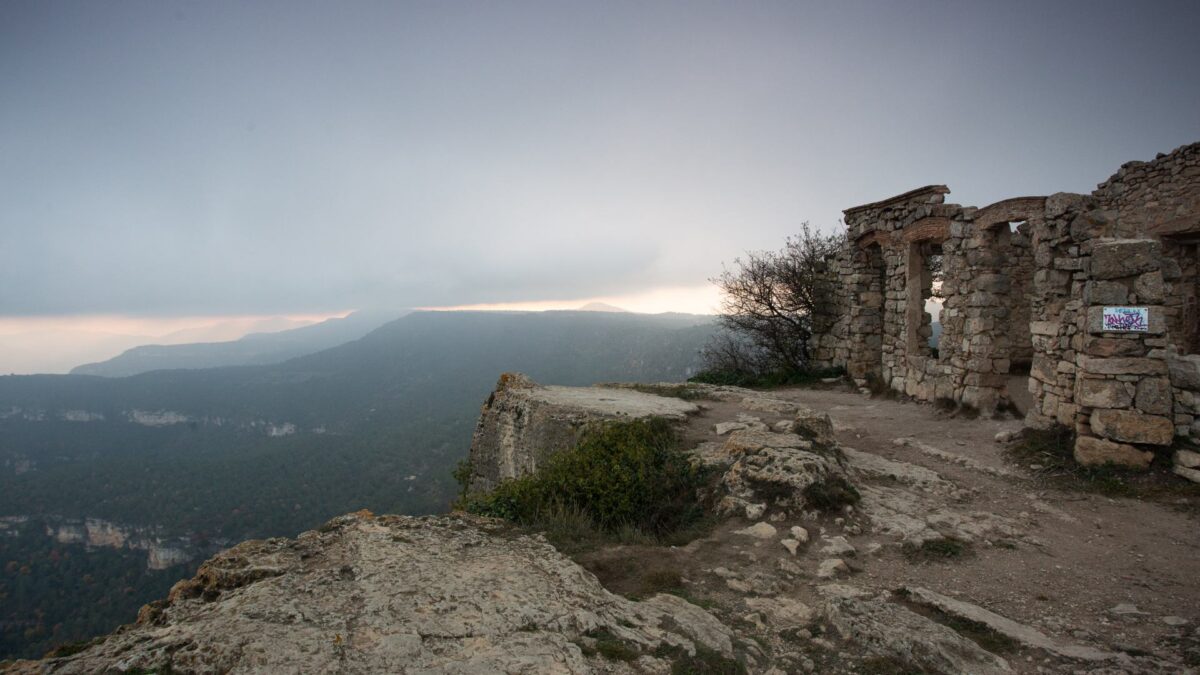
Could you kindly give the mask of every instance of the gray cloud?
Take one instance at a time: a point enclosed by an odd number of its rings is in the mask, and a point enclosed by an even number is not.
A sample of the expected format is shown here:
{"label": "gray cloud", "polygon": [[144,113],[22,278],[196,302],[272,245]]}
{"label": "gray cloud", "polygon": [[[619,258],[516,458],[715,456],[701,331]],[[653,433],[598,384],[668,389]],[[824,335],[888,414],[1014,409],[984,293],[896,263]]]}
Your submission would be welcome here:
{"label": "gray cloud", "polygon": [[1192,34],[1200,13],[1195,3],[755,3],[82,3],[6,2],[0,13],[0,316],[102,312],[153,314],[324,311],[349,307],[455,304],[619,294],[651,286],[700,283],[745,248],[775,247],[805,219],[831,231],[842,208],[933,182],[948,182],[958,202],[982,204],[1013,195],[1089,189],[1122,163],[1200,139],[1200,44]]}

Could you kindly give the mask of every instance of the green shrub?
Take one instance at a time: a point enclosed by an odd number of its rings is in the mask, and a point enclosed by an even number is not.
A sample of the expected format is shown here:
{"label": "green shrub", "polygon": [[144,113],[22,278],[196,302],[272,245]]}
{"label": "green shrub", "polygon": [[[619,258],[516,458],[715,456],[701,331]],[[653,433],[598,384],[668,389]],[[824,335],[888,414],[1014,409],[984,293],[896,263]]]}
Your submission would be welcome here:
{"label": "green shrub", "polygon": [[743,664],[697,642],[695,646],[695,654],[690,655],[680,648],[663,645],[657,649],[655,655],[661,658],[670,658],[672,662],[671,675],[744,675],[747,671]]}
{"label": "green shrub", "polygon": [[592,527],[611,536],[631,529],[659,538],[686,528],[704,517],[705,511],[697,496],[707,480],[707,473],[690,462],[688,455],[679,449],[676,431],[665,419],[654,419],[594,424],[585,430],[579,443],[574,449],[552,455],[536,473],[504,482],[491,492],[464,497],[463,504],[467,511],[506,519],[524,525],[567,521],[564,526],[578,528]]}

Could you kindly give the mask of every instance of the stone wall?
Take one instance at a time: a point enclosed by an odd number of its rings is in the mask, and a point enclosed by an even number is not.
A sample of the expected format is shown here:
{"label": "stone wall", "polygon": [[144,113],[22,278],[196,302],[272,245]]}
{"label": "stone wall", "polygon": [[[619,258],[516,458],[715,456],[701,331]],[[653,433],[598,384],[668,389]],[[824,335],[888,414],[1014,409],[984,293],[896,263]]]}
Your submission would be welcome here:
{"label": "stone wall", "polygon": [[[1147,465],[1155,449],[1171,445],[1176,437],[1200,441],[1200,363],[1197,318],[1197,246],[1200,242],[1200,146],[1198,142],[1147,162],[1129,162],[1090,195],[1066,194],[1008,199],[980,209],[945,203],[946,186],[927,186],[888,199],[845,210],[846,240],[829,264],[830,304],[817,320],[812,354],[818,366],[843,366],[862,389],[887,388],[928,402],[943,399],[989,412],[1007,407],[1011,375],[1028,371],[1032,405],[1025,418],[1031,427],[1068,426],[1078,434],[1076,454],[1081,461]],[[943,257],[941,340],[936,352],[928,346],[930,315],[924,310],[930,284],[927,257],[940,251]],[[1105,307],[1134,306],[1147,308],[1150,323],[1145,331],[1107,331],[1100,321]],[[1190,469],[1200,478],[1199,454]]]}

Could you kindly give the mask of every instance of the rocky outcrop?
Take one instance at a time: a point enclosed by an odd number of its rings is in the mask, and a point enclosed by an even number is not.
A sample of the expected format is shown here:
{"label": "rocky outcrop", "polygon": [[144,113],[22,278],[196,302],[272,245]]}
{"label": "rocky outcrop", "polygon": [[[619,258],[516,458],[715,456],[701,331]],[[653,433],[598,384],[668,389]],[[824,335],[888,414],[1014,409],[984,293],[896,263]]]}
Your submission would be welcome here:
{"label": "rocky outcrop", "polygon": [[175,585],[167,600],[143,607],[136,624],[128,626],[72,656],[11,665],[12,672],[31,673],[165,672],[516,673],[634,672],[622,662],[606,660],[593,647],[600,641],[619,644],[635,659],[639,670],[669,670],[671,654],[695,654],[698,648],[732,657],[743,649],[732,631],[704,610],[677,597],[663,594],[638,603],[607,592],[593,576],[536,537],[515,535],[498,522],[458,515],[434,517],[373,516],[366,512],[344,516],[297,538],[245,542],[207,561],[194,578]]}
{"label": "rocky outcrop", "polygon": [[952,630],[890,601],[888,594],[875,595],[852,586],[828,585],[818,588],[825,601],[824,614],[843,639],[853,641],[880,657],[892,658],[913,666],[915,672],[968,673],[979,675],[992,675],[1014,672],[1008,663]]}
{"label": "rocky outcrop", "polygon": [[491,490],[501,481],[534,472],[548,456],[576,445],[585,427],[596,421],[658,417],[680,421],[700,410],[695,404],[681,399],[648,394],[626,388],[541,386],[520,373],[505,373],[500,378],[495,389],[483,406],[471,444],[469,487],[471,491]]}

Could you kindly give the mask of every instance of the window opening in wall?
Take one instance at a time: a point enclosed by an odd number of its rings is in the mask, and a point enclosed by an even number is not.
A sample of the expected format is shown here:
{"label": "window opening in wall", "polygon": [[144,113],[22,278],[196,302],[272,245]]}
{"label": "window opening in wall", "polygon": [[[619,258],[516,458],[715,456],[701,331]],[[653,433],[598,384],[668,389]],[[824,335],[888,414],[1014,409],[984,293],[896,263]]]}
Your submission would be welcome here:
{"label": "window opening in wall", "polygon": [[928,272],[928,277],[930,281],[929,296],[925,301],[925,312],[930,318],[931,333],[928,341],[931,354],[934,358],[939,358],[940,352],[939,347],[942,332],[940,318],[944,301],[943,286],[944,279],[943,256],[941,245],[928,242],[924,246],[923,255]]}
{"label": "window opening in wall", "polygon": [[926,241],[913,243],[910,248],[908,302],[908,353],[938,358],[940,354],[939,346],[941,333],[940,317],[942,305],[941,295],[944,277],[943,264],[943,250],[940,242]]}

